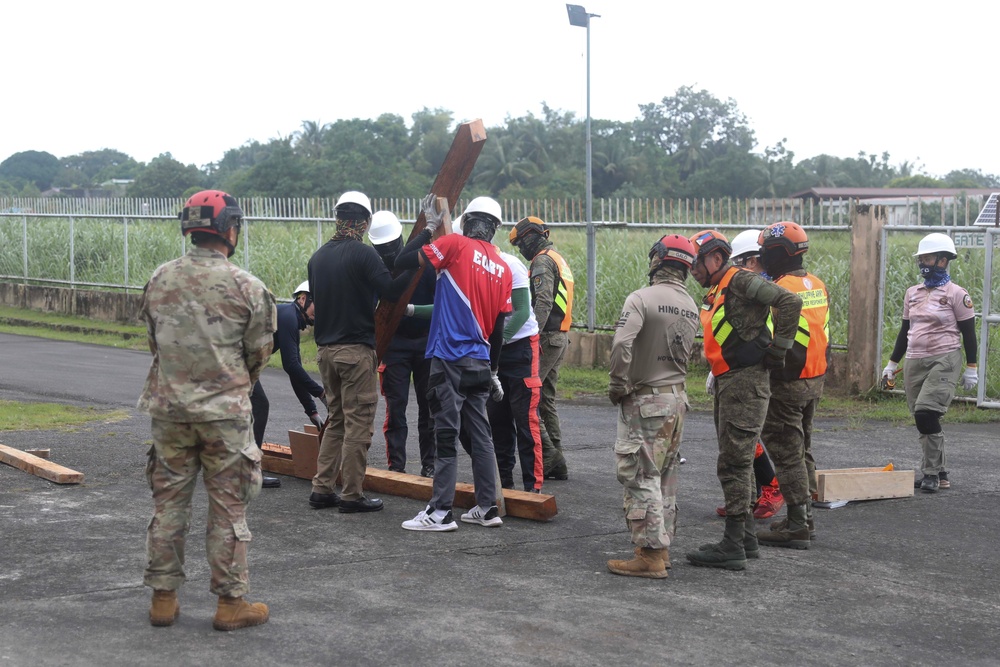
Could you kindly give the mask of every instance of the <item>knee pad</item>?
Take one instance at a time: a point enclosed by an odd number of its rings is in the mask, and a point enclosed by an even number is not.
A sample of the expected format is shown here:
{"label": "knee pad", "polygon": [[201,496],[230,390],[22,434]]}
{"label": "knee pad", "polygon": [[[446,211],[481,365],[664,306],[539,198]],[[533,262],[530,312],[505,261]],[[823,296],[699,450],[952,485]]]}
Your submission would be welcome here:
{"label": "knee pad", "polygon": [[915,423],[919,433],[925,435],[937,434],[941,432],[940,418],[942,414],[938,412],[925,410],[917,410],[914,414]]}
{"label": "knee pad", "polygon": [[442,458],[457,458],[456,446],[457,432],[452,429],[439,429],[435,431],[435,437],[437,449],[437,457]]}

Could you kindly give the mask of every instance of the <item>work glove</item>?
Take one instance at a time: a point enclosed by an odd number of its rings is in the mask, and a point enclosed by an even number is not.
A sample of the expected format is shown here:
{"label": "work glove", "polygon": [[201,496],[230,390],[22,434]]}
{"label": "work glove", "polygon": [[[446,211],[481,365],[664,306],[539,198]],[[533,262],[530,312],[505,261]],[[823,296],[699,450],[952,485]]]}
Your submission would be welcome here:
{"label": "work glove", "polygon": [[436,197],[432,192],[422,199],[421,204],[421,210],[425,217],[425,228],[433,235],[441,225],[444,219],[444,211],[437,211],[436,202]]}
{"label": "work glove", "polygon": [[407,316],[413,316],[415,311],[415,309],[414,304],[407,304],[405,312],[406,317]]}
{"label": "work glove", "polygon": [[898,363],[890,360],[882,372],[881,376],[882,380],[881,385],[883,389],[893,389],[895,386],[895,377],[899,371]]}
{"label": "work glove", "polygon": [[962,388],[965,390],[972,390],[976,388],[978,384],[978,371],[976,366],[967,366],[962,376],[961,381]]}
{"label": "work glove", "polygon": [[310,422],[319,430],[321,430],[323,425],[323,419],[322,421],[317,413],[313,413],[309,415]]}
{"label": "work glove", "polygon": [[504,397],[504,391],[500,380],[496,371],[491,372],[490,398],[494,401],[500,403]]}
{"label": "work glove", "polygon": [[785,350],[772,347],[765,352],[763,362],[764,368],[770,371],[783,369],[785,365]]}
{"label": "work glove", "polygon": [[611,385],[608,389],[608,396],[611,403],[616,406],[620,404],[623,398],[628,394],[624,387]]}
{"label": "work glove", "polygon": [[709,371],[706,381],[706,391],[709,396],[714,396],[716,392],[715,381],[715,377],[713,373]]}

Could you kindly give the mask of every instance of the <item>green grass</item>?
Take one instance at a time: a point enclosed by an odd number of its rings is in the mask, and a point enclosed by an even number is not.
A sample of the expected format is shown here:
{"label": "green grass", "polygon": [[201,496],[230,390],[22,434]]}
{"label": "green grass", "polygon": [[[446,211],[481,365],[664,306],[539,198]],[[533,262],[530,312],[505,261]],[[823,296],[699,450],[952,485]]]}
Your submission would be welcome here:
{"label": "green grass", "polygon": [[53,430],[70,430],[81,425],[95,421],[110,422],[121,421],[128,418],[128,413],[123,410],[115,410],[111,411],[77,407],[52,403],[23,402],[0,400],[0,431]]}

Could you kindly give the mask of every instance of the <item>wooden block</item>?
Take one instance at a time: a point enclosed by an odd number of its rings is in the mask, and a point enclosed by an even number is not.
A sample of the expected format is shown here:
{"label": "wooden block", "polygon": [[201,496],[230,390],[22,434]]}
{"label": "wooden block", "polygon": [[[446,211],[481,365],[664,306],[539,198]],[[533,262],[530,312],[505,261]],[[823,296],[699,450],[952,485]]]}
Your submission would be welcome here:
{"label": "wooden block", "polygon": [[23,452],[45,459],[50,459],[50,449],[28,449]]}
{"label": "wooden block", "polygon": [[264,454],[284,458],[291,460],[292,458],[292,453],[291,448],[287,445],[280,445],[282,444],[263,442],[261,448]]}
{"label": "wooden block", "polygon": [[[368,468],[363,487],[374,492],[411,498],[424,501],[430,501],[433,488],[433,480],[416,475],[376,469]],[[504,488],[503,493],[507,515],[522,518],[540,521],[551,519],[557,512],[555,497],[547,494],[536,494]],[[454,504],[456,508],[468,509],[476,504],[473,484],[457,483]]]}
{"label": "wooden block", "polygon": [[311,479],[316,475],[319,440],[318,435],[299,431],[290,430],[288,434],[295,472],[295,476],[305,479]]}
{"label": "wooden block", "polygon": [[294,461],[290,458],[286,458],[265,453],[262,457],[261,466],[263,471],[267,472],[296,477]]}
{"label": "wooden block", "polygon": [[853,469],[817,470],[818,484],[817,500],[821,502],[851,501],[911,497],[914,493],[914,470],[900,470],[886,471],[881,468],[858,468]]}
{"label": "wooden block", "polygon": [[319,431],[314,425],[310,423],[303,426],[303,432],[308,433],[315,435],[318,435]]}
{"label": "wooden block", "polygon": [[37,456],[0,444],[0,461],[34,475],[59,484],[77,484],[83,482],[84,474],[51,462]]}

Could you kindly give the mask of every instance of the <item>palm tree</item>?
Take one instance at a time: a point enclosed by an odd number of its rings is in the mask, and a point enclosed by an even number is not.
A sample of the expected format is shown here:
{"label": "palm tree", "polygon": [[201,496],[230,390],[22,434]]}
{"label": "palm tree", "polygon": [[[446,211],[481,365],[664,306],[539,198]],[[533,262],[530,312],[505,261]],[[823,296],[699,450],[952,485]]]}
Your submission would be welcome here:
{"label": "palm tree", "polygon": [[329,129],[329,124],[322,124],[318,121],[303,121],[301,130],[293,133],[294,147],[296,152],[305,157],[313,159],[321,159],[323,151],[323,140],[325,132]]}

